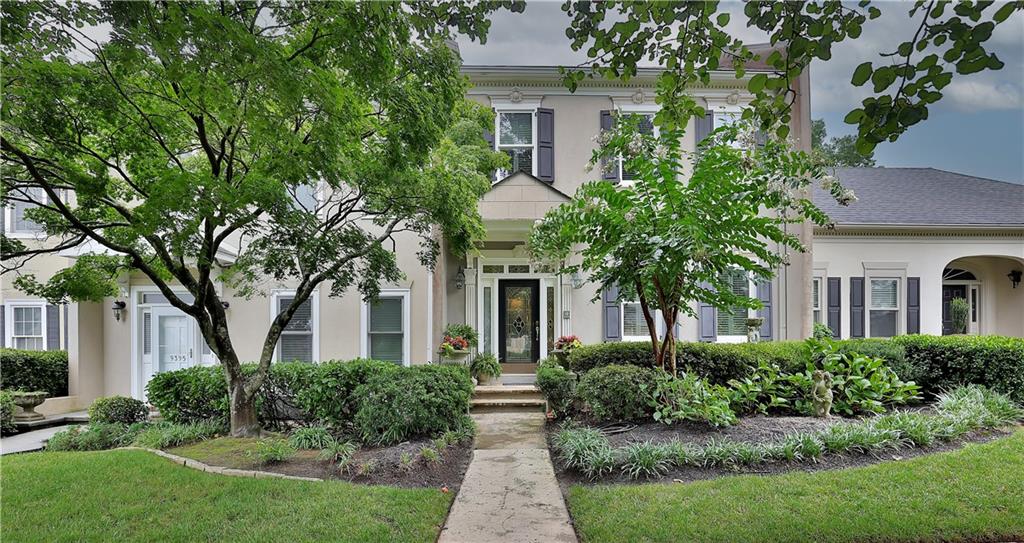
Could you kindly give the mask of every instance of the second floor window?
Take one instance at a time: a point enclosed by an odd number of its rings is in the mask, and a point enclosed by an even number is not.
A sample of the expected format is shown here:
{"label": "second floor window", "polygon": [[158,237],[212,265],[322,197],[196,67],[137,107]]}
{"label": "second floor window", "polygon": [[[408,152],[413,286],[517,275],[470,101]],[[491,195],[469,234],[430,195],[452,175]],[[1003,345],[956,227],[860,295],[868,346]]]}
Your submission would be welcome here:
{"label": "second floor window", "polygon": [[[42,232],[42,226],[26,217],[25,212],[30,209],[37,207],[36,205],[28,202],[15,201],[10,203],[10,207],[4,212],[9,212],[9,217],[6,222],[7,232],[19,234],[34,234]],[[43,196],[43,190],[39,188],[22,189],[31,195],[33,199],[42,200]]]}
{"label": "second floor window", "polygon": [[533,112],[498,112],[498,133],[497,144],[498,150],[507,153],[510,158],[510,174],[519,171],[533,175],[535,150],[534,145]]}
{"label": "second floor window", "polygon": [[[654,113],[648,114],[634,114],[638,119],[638,128],[639,132],[645,135],[655,135],[654,118]],[[620,178],[624,183],[628,183],[636,179],[636,174],[626,169],[624,160],[620,157],[619,161],[620,167]]]}

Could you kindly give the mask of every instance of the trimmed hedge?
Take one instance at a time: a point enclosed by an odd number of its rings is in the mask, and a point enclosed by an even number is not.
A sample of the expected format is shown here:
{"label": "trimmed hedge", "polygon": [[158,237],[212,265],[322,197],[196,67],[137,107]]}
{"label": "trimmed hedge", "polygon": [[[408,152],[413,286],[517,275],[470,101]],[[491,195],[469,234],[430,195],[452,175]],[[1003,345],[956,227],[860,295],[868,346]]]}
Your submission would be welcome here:
{"label": "trimmed hedge", "polygon": [[1008,395],[1015,401],[1024,403],[1024,339],[999,336],[938,336],[911,335],[898,337],[891,340],[905,350],[906,364],[920,373],[916,381],[927,391],[933,393],[965,383],[979,384]]}
{"label": "trimmed hedge", "polygon": [[66,351],[31,351],[2,348],[0,352],[0,389],[6,390],[37,391],[44,391],[51,397],[60,397],[68,395],[68,356]]}
{"label": "trimmed hedge", "polygon": [[5,435],[15,432],[15,427],[13,418],[14,416],[15,406],[11,392],[5,391],[0,391],[0,435]]}
{"label": "trimmed hedge", "polygon": [[90,422],[103,423],[132,424],[147,421],[149,411],[144,403],[136,399],[123,396],[113,396],[98,399],[93,402],[88,411]]}
{"label": "trimmed hedge", "polygon": [[569,414],[573,407],[577,378],[576,374],[567,370],[552,359],[544,359],[539,362],[536,372],[536,384],[547,401],[549,408],[556,417],[560,418]]}
{"label": "trimmed hedge", "polygon": [[655,388],[660,369],[623,365],[609,365],[588,371],[581,379],[576,392],[578,397],[597,420],[625,421],[642,419],[651,415],[652,409],[648,401],[647,392]]}
{"label": "trimmed hedge", "polygon": [[[317,364],[295,362],[273,364],[256,400],[260,421],[265,426],[282,425],[285,421],[316,422],[336,427],[354,424],[367,439],[384,443],[392,438],[386,431],[394,428],[395,435],[409,436],[442,432],[463,424],[462,416],[468,412],[472,383],[465,368],[452,366],[425,366],[401,367],[389,362],[358,359],[351,361],[333,361]],[[190,368],[156,374],[147,387],[149,400],[168,421],[181,424],[210,420],[225,422],[230,417],[227,385],[220,366]],[[255,364],[245,364],[242,371],[255,372]]]}

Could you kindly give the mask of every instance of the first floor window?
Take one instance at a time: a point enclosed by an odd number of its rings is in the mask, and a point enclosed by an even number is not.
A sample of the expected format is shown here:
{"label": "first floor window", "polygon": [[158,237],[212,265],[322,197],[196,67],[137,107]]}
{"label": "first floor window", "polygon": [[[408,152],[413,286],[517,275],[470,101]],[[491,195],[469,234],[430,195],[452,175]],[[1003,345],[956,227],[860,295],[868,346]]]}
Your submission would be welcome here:
{"label": "first floor window", "polygon": [[[301,304],[295,311],[291,320],[282,332],[277,347],[277,360],[284,362],[298,361],[307,362],[315,362],[314,351],[314,321],[316,317],[313,308],[313,301],[312,297]],[[294,296],[290,294],[281,294],[276,297],[277,302],[276,309],[278,313],[288,307],[294,301]]]}
{"label": "first floor window", "polygon": [[510,173],[520,171],[533,175],[534,147],[533,127],[534,113],[530,112],[498,112],[498,131],[496,144],[499,151],[506,153],[510,158]]}
{"label": "first floor window", "polygon": [[11,306],[12,331],[11,336],[11,346],[16,349],[29,350],[45,350],[43,315],[43,305],[33,305],[31,306]]}
{"label": "first floor window", "polygon": [[373,359],[395,362],[401,364],[405,364],[405,338],[404,297],[382,295],[376,300],[368,305],[368,356]]}
{"label": "first floor window", "polygon": [[893,278],[872,278],[870,283],[869,332],[871,337],[891,337],[897,335],[899,306],[899,279]]}
{"label": "first floor window", "polygon": [[820,277],[814,277],[812,285],[812,296],[813,318],[813,323],[822,323],[821,294],[822,289],[821,286],[822,281]]}
{"label": "first floor window", "polygon": [[[747,331],[746,321],[749,317],[747,307],[737,305],[727,310],[719,311],[717,322],[717,336],[746,337]],[[732,270],[724,277],[734,295],[750,297],[750,282],[745,272],[741,270]]]}
{"label": "first floor window", "polygon": [[627,340],[632,339],[639,339],[650,340],[649,328],[643,314],[642,306],[639,302],[628,301],[622,303],[622,316],[623,322],[622,327],[623,338]]}

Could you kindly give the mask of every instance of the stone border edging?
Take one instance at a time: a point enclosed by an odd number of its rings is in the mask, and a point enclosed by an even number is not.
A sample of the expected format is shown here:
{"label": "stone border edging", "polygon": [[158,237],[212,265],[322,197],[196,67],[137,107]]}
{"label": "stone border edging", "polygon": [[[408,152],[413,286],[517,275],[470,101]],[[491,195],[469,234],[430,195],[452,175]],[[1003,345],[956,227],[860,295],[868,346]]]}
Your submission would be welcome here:
{"label": "stone border edging", "polygon": [[269,478],[273,478],[304,481],[323,482],[325,479],[289,475],[271,472],[255,470],[245,470],[230,468],[226,468],[215,466],[211,466],[196,460],[176,455],[160,450],[141,447],[129,446],[127,447],[120,447],[115,450],[136,450],[148,452],[195,470],[211,473],[237,477]]}

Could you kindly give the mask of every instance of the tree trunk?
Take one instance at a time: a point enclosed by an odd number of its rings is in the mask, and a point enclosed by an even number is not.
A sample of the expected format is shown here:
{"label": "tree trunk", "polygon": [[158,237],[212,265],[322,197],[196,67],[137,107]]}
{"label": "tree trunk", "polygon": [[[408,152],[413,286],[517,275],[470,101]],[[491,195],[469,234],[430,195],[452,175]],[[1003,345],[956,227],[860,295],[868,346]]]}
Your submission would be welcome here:
{"label": "tree trunk", "polygon": [[245,392],[243,382],[232,384],[230,391],[230,432],[233,437],[260,437],[261,429],[258,419],[256,408],[255,395],[249,397]]}

